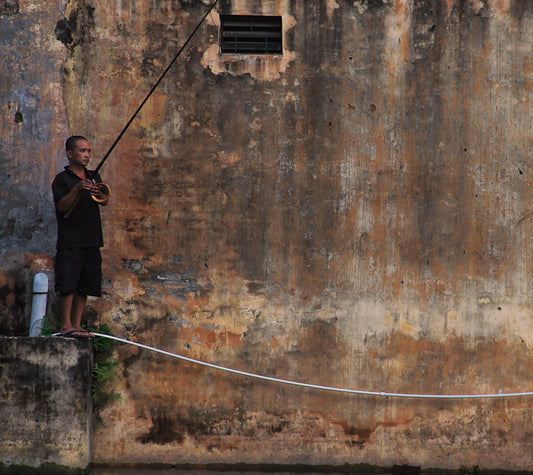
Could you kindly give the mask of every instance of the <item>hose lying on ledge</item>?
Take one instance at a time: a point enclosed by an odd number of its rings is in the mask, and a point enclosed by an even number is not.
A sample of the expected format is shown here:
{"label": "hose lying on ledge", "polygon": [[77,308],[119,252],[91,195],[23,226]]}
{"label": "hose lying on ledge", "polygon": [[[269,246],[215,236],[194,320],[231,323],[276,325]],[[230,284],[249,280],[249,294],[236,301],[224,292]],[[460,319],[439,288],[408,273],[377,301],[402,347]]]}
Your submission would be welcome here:
{"label": "hose lying on ledge", "polygon": [[96,336],[110,339],[142,348],[193,363],[223,371],[248,377],[279,383],[308,388],[361,395],[405,398],[434,399],[468,399],[491,398],[504,398],[526,396],[532,396],[533,392],[505,393],[501,392],[493,394],[442,395],[434,394],[419,394],[401,393],[360,390],[339,388],[312,384],[270,377],[229,368],[201,361],[152,347],[139,343],[120,338],[110,335],[97,333],[93,331],[92,333]]}

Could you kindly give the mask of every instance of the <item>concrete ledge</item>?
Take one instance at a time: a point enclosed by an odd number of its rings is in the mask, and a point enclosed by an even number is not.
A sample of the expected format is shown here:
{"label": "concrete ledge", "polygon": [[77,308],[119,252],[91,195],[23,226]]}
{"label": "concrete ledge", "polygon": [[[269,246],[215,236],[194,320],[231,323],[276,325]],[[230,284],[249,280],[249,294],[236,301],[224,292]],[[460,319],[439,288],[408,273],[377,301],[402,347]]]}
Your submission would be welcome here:
{"label": "concrete ledge", "polygon": [[91,460],[91,443],[92,415],[91,384],[92,341],[52,337],[46,338],[0,337],[0,433],[0,465],[9,466],[43,467],[50,464],[70,468],[86,468]]}

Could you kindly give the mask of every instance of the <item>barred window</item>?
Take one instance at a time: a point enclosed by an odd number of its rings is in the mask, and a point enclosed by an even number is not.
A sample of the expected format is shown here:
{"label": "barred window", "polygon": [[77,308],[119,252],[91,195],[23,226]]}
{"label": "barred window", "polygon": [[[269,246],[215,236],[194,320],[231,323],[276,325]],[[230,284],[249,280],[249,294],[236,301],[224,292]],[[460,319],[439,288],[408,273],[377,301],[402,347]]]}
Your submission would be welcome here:
{"label": "barred window", "polygon": [[281,17],[277,16],[222,15],[220,15],[220,44],[222,53],[243,54],[282,54],[282,22]]}

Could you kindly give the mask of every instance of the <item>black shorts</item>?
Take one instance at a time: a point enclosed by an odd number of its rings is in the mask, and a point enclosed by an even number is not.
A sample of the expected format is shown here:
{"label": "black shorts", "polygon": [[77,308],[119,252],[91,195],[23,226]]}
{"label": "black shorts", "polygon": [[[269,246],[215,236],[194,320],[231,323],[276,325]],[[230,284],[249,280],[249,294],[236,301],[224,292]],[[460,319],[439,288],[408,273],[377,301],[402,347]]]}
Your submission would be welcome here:
{"label": "black shorts", "polygon": [[63,295],[67,295],[76,293],[80,295],[88,295],[97,297],[101,296],[101,286],[102,274],[101,267],[102,261],[99,247],[91,247],[89,248],[62,248],[57,250],[55,265],[55,290]]}

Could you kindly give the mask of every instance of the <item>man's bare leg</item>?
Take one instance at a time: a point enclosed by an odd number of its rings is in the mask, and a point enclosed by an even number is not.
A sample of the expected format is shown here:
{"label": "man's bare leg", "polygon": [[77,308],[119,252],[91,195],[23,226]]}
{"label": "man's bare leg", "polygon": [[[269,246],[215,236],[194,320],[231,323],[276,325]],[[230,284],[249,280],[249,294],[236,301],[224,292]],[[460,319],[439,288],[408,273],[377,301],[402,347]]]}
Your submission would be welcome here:
{"label": "man's bare leg", "polygon": [[91,333],[81,327],[81,323],[83,312],[85,308],[87,300],[87,295],[82,295],[75,293],[74,295],[73,302],[72,323],[74,327],[82,333],[88,336],[93,336]]}
{"label": "man's bare leg", "polygon": [[74,331],[76,336],[92,336],[91,334],[81,327],[81,320],[87,299],[87,295],[81,295],[77,293],[61,296],[60,302],[62,319],[62,327],[59,334],[64,334],[68,333],[72,335]]}
{"label": "man's bare leg", "polygon": [[87,295],[82,295],[75,293],[73,297],[72,312],[72,325],[77,329],[82,329],[81,324],[82,315],[87,301]]}
{"label": "man's bare leg", "polygon": [[60,333],[64,333],[69,332],[75,329],[71,321],[71,312],[73,301],[74,294],[70,294],[66,295],[61,295],[60,300],[60,305],[62,321],[62,325]]}

